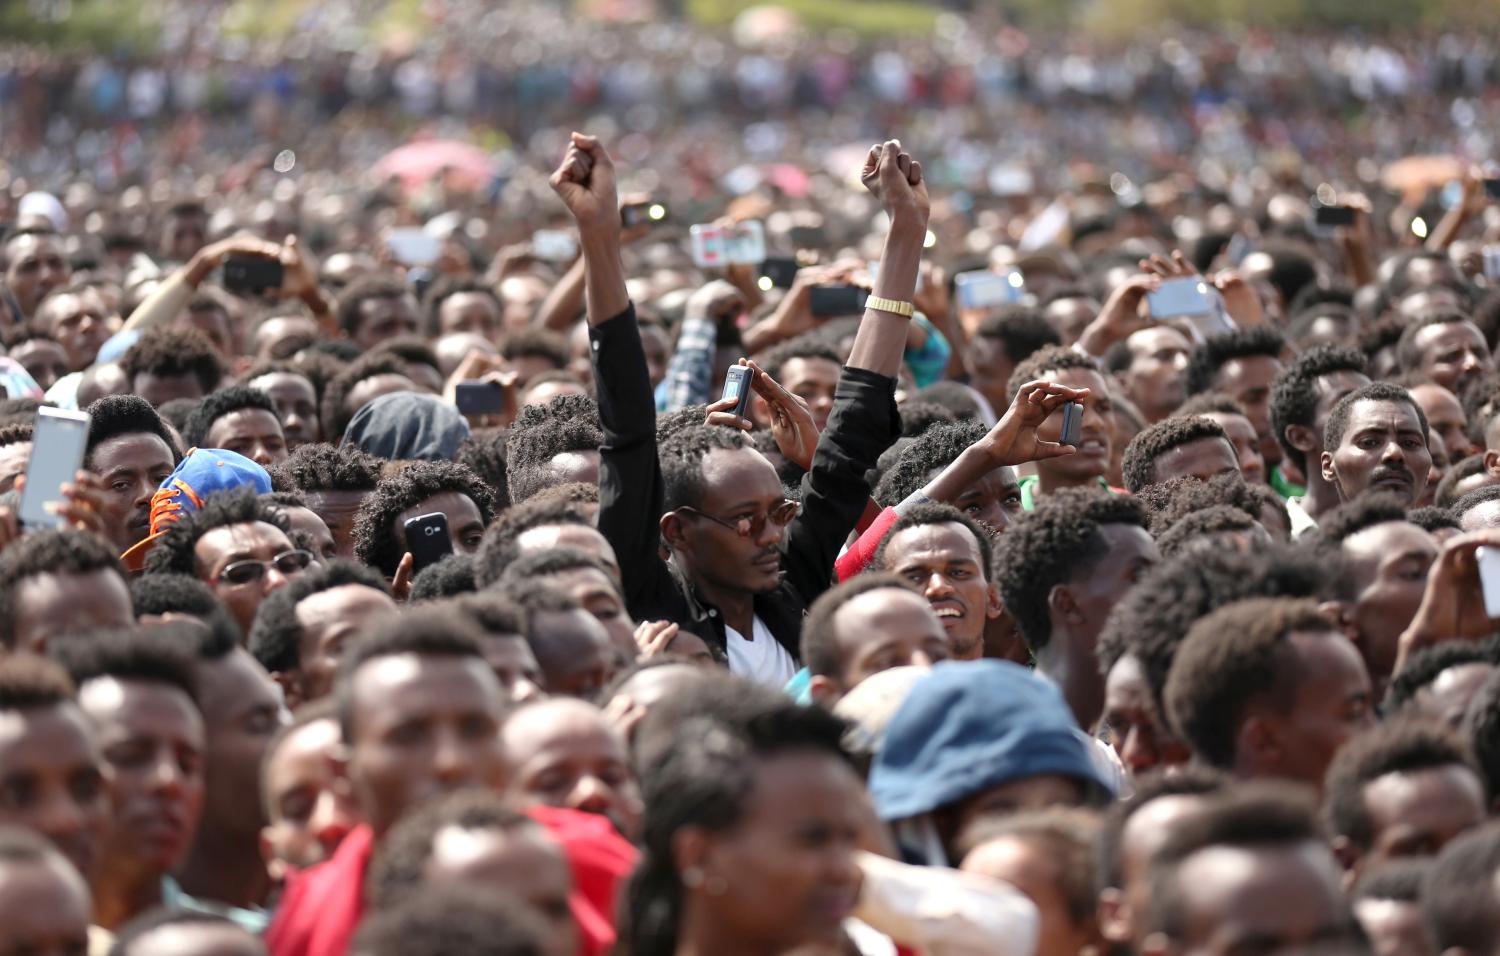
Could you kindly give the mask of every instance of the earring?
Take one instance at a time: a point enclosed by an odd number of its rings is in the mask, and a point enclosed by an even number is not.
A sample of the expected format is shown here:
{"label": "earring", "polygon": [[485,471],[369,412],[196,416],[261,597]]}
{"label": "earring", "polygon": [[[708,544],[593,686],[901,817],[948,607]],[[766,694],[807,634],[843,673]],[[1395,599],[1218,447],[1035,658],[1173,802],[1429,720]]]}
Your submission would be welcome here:
{"label": "earring", "polygon": [[681,881],[685,887],[696,889],[700,887],[704,884],[704,876],[700,869],[694,867],[684,870],[681,876]]}
{"label": "earring", "polygon": [[707,878],[704,885],[704,889],[709,895],[716,896],[722,896],[727,893],[729,887],[726,879],[719,876],[713,876]]}

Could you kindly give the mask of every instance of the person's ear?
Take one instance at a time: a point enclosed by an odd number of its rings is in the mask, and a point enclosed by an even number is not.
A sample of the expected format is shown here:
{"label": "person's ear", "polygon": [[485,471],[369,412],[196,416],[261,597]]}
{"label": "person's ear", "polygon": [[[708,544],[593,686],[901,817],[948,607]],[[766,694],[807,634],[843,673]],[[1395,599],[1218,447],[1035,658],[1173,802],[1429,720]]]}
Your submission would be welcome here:
{"label": "person's ear", "polygon": [[1252,769],[1278,765],[1283,754],[1283,748],[1276,729],[1271,723],[1259,716],[1250,716],[1243,721],[1236,736],[1235,762]]}
{"label": "person's ear", "polygon": [[1330,847],[1334,856],[1344,871],[1343,881],[1345,892],[1351,891],[1359,873],[1359,866],[1362,856],[1360,849],[1345,835],[1337,835],[1330,840]]}
{"label": "person's ear", "polygon": [[1331,452],[1325,451],[1321,453],[1320,462],[1320,468],[1323,479],[1327,482],[1337,487],[1338,483],[1336,472],[1334,468],[1334,458]]}
{"label": "person's ear", "polygon": [[701,877],[703,870],[708,864],[711,853],[711,840],[707,830],[699,826],[686,826],[678,829],[671,839],[671,849],[674,867],[680,878],[691,871],[697,871]]}
{"label": "person's ear", "polygon": [[1054,624],[1064,623],[1076,626],[1082,623],[1083,613],[1069,585],[1058,584],[1053,586],[1047,597],[1047,604],[1050,618]]}
{"label": "person's ear", "polygon": [[992,582],[987,587],[985,612],[987,620],[997,620],[1005,614],[1005,606],[997,585]]}
{"label": "person's ear", "polygon": [[298,671],[274,671],[269,675],[272,679],[281,689],[285,705],[288,710],[294,710],[303,703],[300,691]]}
{"label": "person's ear", "polygon": [[1306,455],[1311,456],[1321,452],[1321,442],[1310,427],[1298,425],[1287,425],[1283,431],[1289,444]]}
{"label": "person's ear", "polygon": [[257,839],[260,856],[265,864],[266,870],[273,883],[279,884],[284,880],[287,874],[288,868],[285,862],[277,857],[271,841],[270,835],[275,825],[269,824],[260,830]]}
{"label": "person's ear", "polygon": [[660,538],[666,543],[667,547],[675,550],[685,544],[685,525],[680,516],[673,510],[664,514],[659,520]]}
{"label": "person's ear", "polygon": [[1317,609],[1320,614],[1332,622],[1348,640],[1358,648],[1364,649],[1364,641],[1355,618],[1354,607],[1348,602],[1337,600],[1328,600],[1319,603]]}
{"label": "person's ear", "polygon": [[809,694],[813,702],[824,709],[831,711],[842,695],[843,691],[839,683],[832,678],[825,675],[813,675],[809,684]]}
{"label": "person's ear", "polygon": [[1486,473],[1492,477],[1500,478],[1500,450],[1485,450],[1483,460],[1483,465]]}

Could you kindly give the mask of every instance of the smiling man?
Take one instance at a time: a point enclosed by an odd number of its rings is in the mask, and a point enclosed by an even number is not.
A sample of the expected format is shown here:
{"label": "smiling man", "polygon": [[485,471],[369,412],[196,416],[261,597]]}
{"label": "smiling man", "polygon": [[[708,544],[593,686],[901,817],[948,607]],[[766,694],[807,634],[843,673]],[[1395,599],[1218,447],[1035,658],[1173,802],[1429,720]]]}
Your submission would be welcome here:
{"label": "smiling man", "polygon": [[958,660],[975,660],[983,656],[985,625],[1002,613],[998,590],[992,580],[992,546],[989,534],[974,520],[950,505],[928,504],[913,507],[892,526],[877,552],[871,566],[905,580],[925,598],[949,639],[948,655]]}
{"label": "smiling man", "polygon": [[[1080,402],[1084,410],[1081,426],[1081,438],[1074,454],[1036,462],[1036,475],[1020,478],[1022,508],[1030,512],[1042,498],[1061,488],[1089,487],[1108,488],[1104,478],[1111,461],[1114,407],[1109,386],[1096,361],[1071,349],[1046,346],[1016,367],[1011,377],[1012,395],[1026,382],[1043,380],[1077,389],[1088,389],[1090,394]],[[1037,438],[1054,443],[1060,439],[1063,414],[1053,413],[1037,430]]]}
{"label": "smiling man", "polygon": [[1433,458],[1428,448],[1428,424],[1425,416],[1409,392],[1389,383],[1377,382],[1350,393],[1333,408],[1325,429],[1321,468],[1324,479],[1337,487],[1341,500],[1348,501],[1371,489],[1395,493],[1408,507],[1415,506],[1425,490]]}

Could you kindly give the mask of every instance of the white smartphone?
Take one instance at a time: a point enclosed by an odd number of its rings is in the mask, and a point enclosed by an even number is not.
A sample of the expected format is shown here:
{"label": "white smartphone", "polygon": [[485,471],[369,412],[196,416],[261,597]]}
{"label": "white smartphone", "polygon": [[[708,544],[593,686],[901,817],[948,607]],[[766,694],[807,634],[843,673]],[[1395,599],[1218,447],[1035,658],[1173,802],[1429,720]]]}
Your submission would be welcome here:
{"label": "white smartphone", "polygon": [[1480,546],[1475,550],[1476,560],[1487,617],[1500,620],[1500,549]]}
{"label": "white smartphone", "polygon": [[1500,245],[1488,245],[1482,248],[1483,264],[1483,272],[1486,277],[1492,280],[1500,280]]}
{"label": "white smartphone", "polygon": [[569,262],[577,256],[577,241],[571,232],[564,230],[537,230],[532,237],[532,248],[535,255],[541,259],[554,262]]}
{"label": "white smartphone", "polygon": [[698,224],[690,228],[691,255],[696,266],[703,268],[711,268],[734,264],[758,264],[766,260],[766,248],[763,224],[757,220],[730,225]]}
{"label": "white smartphone", "polygon": [[981,309],[999,305],[1015,303],[1021,301],[1025,294],[1024,280],[1020,271],[1012,269],[1004,273],[998,273],[985,270],[978,270],[956,274],[954,278],[956,296],[960,307],[966,309]]}
{"label": "white smartphone", "polygon": [[49,503],[62,501],[61,486],[72,481],[83,463],[90,419],[87,413],[44,407],[38,410],[34,422],[33,446],[27,468],[25,484],[20,497],[18,516],[22,525],[29,530],[65,526],[66,520],[46,508]]}
{"label": "white smartphone", "polygon": [[439,238],[430,234],[419,228],[398,228],[391,230],[387,237],[387,246],[392,256],[398,263],[408,266],[426,266],[436,261],[441,253],[442,242]]}

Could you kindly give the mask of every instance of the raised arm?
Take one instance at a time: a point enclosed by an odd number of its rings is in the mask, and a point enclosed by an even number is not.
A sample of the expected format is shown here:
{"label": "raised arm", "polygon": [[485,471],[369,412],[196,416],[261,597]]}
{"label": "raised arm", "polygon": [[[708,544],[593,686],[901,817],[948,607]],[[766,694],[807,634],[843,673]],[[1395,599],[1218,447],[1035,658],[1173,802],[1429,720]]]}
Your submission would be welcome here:
{"label": "raised arm", "polygon": [[[874,298],[910,305],[914,297],[929,213],[929,199],[920,164],[903,151],[896,140],[872,147],[861,173],[862,183],[881,201],[891,220],[874,285]],[[910,325],[910,315],[873,305],[866,307],[847,365],[851,368],[863,369],[894,378],[899,371]]]}
{"label": "raised arm", "polygon": [[597,138],[574,132],[563,162],[550,179],[551,186],[567,206],[578,226],[585,276],[585,302],[590,326],[597,326],[626,311],[630,304],[620,252],[622,227],[613,162]]}

